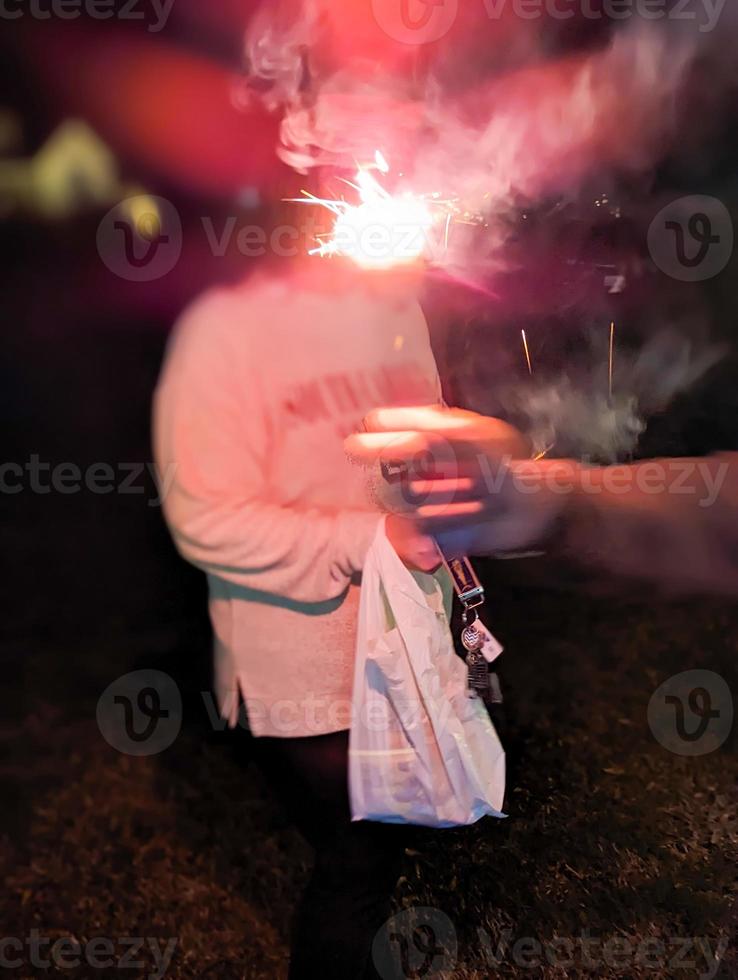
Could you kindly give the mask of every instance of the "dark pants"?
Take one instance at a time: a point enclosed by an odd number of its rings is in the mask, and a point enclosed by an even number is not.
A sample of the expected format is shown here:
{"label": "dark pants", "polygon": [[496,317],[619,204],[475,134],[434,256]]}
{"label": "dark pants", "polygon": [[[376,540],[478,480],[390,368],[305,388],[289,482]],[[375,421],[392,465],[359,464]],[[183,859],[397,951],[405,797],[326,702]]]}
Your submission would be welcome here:
{"label": "dark pants", "polygon": [[410,827],[366,822],[351,822],[348,793],[348,731],[326,735],[302,738],[261,738],[252,740],[253,758],[289,812],[291,819],[315,850],[315,867],[299,905],[293,933],[289,980],[364,980],[378,976],[370,959],[373,938],[390,914],[391,897],[400,874],[404,850],[412,832]]}

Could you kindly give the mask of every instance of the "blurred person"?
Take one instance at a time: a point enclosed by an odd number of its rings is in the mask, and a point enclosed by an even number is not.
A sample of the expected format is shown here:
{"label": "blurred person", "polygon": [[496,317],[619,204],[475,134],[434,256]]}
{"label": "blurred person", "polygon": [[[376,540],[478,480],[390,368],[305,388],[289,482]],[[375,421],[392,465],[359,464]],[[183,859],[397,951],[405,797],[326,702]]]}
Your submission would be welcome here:
{"label": "blurred person", "polygon": [[[385,431],[383,449],[375,437],[357,436],[348,440],[347,448],[353,456],[369,460],[379,458],[408,468],[404,493],[390,506],[419,520],[423,529],[435,538],[445,556],[490,555],[540,549],[548,555],[623,577],[645,580],[669,590],[738,595],[738,453],[725,453],[705,458],[648,460],[628,465],[592,467],[571,460],[511,458],[509,425],[500,421],[471,413],[448,410],[444,424],[433,431],[433,417],[430,413],[426,431],[417,427],[417,416],[412,412],[375,412],[371,428]],[[457,417],[466,426],[455,431],[451,423]]]}
{"label": "blurred person", "polygon": [[[291,232],[306,225],[309,210],[283,205],[272,218],[270,241],[295,256],[273,256],[240,285],[207,293],[182,315],[169,345],[154,401],[155,456],[160,474],[173,474],[163,505],[173,539],[183,557],[207,573],[214,640],[215,684],[220,711],[233,728],[246,717],[254,758],[316,854],[313,872],[297,911],[289,977],[346,980],[375,975],[369,963],[372,938],[390,913],[390,899],[400,873],[407,828],[351,820],[348,790],[348,743],[361,569],[382,516],[369,499],[363,471],[346,460],[342,441],[376,405],[438,401],[440,386],[423,313],[416,297],[421,271],[413,264],[388,271],[364,271],[340,258],[306,257],[306,243]],[[418,533],[412,521],[395,514],[386,519],[386,535],[409,567],[431,572],[440,560],[433,540]]]}

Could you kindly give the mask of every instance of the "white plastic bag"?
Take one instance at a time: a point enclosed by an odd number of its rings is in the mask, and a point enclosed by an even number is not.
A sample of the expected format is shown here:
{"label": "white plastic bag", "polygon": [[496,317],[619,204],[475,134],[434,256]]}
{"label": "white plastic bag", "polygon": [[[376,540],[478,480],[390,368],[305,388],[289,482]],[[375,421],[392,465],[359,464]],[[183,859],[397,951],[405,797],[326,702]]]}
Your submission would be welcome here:
{"label": "white plastic bag", "polygon": [[432,575],[410,572],[396,555],[381,525],[367,557],[362,576],[349,755],[349,773],[352,819],[444,827],[471,824],[488,814],[499,817],[504,794],[505,764],[503,749],[482,701],[468,696],[466,666],[455,653],[449,627],[451,586],[445,571]]}

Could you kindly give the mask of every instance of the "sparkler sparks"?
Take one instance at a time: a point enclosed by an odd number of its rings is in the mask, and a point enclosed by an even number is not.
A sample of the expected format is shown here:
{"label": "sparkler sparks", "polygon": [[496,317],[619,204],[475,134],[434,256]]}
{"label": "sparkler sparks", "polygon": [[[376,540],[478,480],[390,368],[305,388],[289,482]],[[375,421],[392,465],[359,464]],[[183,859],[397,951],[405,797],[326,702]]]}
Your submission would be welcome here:
{"label": "sparkler sparks", "polygon": [[374,164],[367,166],[360,166],[353,181],[344,182],[358,194],[359,204],[353,204],[345,200],[319,198],[306,192],[298,202],[316,204],[333,212],[337,216],[330,235],[308,254],[322,256],[344,255],[364,268],[388,268],[417,261],[428,249],[430,232],[435,219],[425,199],[408,192],[392,196],[372,174],[372,169],[386,175],[390,168],[382,153],[377,149]]}
{"label": "sparkler sparks", "polygon": [[523,329],[521,332],[526,360],[529,374],[532,378],[533,374],[533,370],[529,347],[525,330]]}
{"label": "sparkler sparks", "polygon": [[318,245],[308,253],[322,257],[338,255],[346,256],[362,267],[384,269],[399,265],[414,263],[422,257],[432,258],[439,247],[435,234],[436,225],[443,224],[439,234],[440,246],[445,253],[448,249],[452,221],[468,224],[483,224],[482,215],[464,209],[456,199],[444,199],[439,192],[421,195],[408,191],[392,194],[381,184],[372,171],[384,176],[390,173],[390,165],[378,149],[372,164],[360,165],[352,181],[344,181],[358,196],[358,204],[341,199],[320,198],[305,191],[296,202],[322,206],[337,216],[330,235],[318,239]]}

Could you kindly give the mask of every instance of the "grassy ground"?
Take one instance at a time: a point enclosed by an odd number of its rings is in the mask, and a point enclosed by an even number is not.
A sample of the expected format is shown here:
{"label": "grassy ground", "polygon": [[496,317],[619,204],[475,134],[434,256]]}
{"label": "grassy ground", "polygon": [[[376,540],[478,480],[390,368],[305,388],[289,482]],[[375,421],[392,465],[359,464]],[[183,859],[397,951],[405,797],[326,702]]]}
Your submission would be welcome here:
{"label": "grassy ground", "polygon": [[[0,815],[1,922],[6,937],[111,938],[119,956],[124,936],[179,941],[166,977],[272,980],[285,976],[288,920],[309,867],[310,855],[251,769],[238,766],[226,738],[208,730],[199,693],[207,686],[209,653],[203,582],[173,554],[157,508],[148,506],[153,489],[142,477],[143,495],[6,496],[0,518],[10,515],[2,541],[18,555],[0,593],[0,660],[6,704],[0,724],[0,773],[4,794]],[[505,645],[509,779],[506,821],[485,821],[467,830],[424,834],[408,857],[396,897],[397,909],[431,907],[450,919],[459,942],[454,978],[521,977],[690,978],[716,975],[704,956],[729,942],[717,976],[738,976],[735,945],[738,838],[736,818],[736,728],[720,750],[694,759],[670,753],[657,742],[647,724],[647,706],[658,685],[677,672],[698,667],[719,673],[737,693],[738,613],[733,603],[703,600],[665,604],[651,594],[607,597],[551,589],[513,586],[510,563],[486,569],[492,596],[491,623]],[[14,393],[34,451],[48,461],[148,460],[148,405],[162,347],[145,332],[66,337],[60,324],[61,342],[20,349],[34,363],[33,377]],[[116,753],[101,737],[94,718],[97,699],[112,679],[145,664],[171,673],[185,693],[184,728],[172,746],[156,757],[136,758]],[[51,973],[71,977],[146,976],[155,972],[151,947],[141,968],[63,969]],[[570,966],[548,963],[543,945],[556,938],[573,943]],[[632,940],[631,950],[609,966],[601,944],[615,937]],[[23,966],[5,973],[22,979],[50,974],[29,966],[26,953]],[[28,459],[26,445],[8,449],[8,459]],[[593,939],[589,960],[581,949],[582,936]],[[64,397],[60,396],[59,364],[64,364]],[[553,952],[566,963],[566,943]]]}
{"label": "grassy ground", "polygon": [[[735,735],[718,752],[690,759],[669,753],[651,735],[645,713],[657,685],[673,673],[696,666],[720,672],[735,689],[738,614],[724,603],[698,602],[667,605],[514,589],[501,582],[494,589],[496,631],[506,643],[507,743],[511,769],[506,821],[485,820],[471,829],[425,834],[408,856],[396,898],[397,908],[432,907],[450,917],[459,939],[455,978],[526,976],[689,977],[717,975],[705,955],[733,937],[717,976],[735,976],[737,818]],[[178,940],[168,978],[277,978],[285,975],[287,922],[310,863],[310,853],[268,797],[255,772],[238,766],[226,738],[208,731],[196,690],[208,656],[197,591],[190,623],[163,629],[152,611],[149,622],[97,624],[88,634],[36,640],[25,701],[3,733],[4,785],[18,805],[3,812],[3,935],[90,938],[136,936]],[[155,758],[119,755],[102,740],[95,723],[95,698],[110,679],[144,662],[170,671],[185,688],[185,725],[174,746]],[[557,938],[575,942],[568,966],[548,962],[545,944]],[[632,941],[632,950],[608,966],[601,944],[617,936]],[[60,971],[69,976],[122,975],[88,967]],[[677,961],[678,942],[698,937],[702,945],[686,947]],[[151,584],[143,577],[132,600],[136,605]],[[145,966],[124,976],[155,972],[150,951]],[[563,945],[554,961],[566,964],[571,948]],[[593,940],[588,961],[580,944],[587,935]],[[518,945],[527,937],[542,946]]]}

